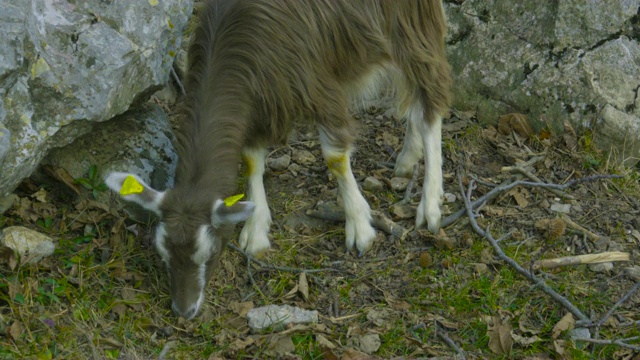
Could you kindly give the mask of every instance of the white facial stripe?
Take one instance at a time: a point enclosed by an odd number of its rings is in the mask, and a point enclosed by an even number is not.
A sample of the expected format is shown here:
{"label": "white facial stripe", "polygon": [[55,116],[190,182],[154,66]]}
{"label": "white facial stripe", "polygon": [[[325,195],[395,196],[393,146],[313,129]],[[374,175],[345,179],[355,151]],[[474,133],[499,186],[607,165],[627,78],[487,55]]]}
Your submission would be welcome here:
{"label": "white facial stripe", "polygon": [[166,231],[164,223],[160,223],[157,227],[154,242],[155,246],[163,261],[169,266],[170,255],[165,245],[166,235]]}
{"label": "white facial stripe", "polygon": [[198,230],[196,237],[195,248],[196,248],[195,252],[191,257],[194,262],[199,265],[203,266],[210,257],[213,250],[214,243],[215,239],[213,238],[208,230],[208,225],[202,225]]}

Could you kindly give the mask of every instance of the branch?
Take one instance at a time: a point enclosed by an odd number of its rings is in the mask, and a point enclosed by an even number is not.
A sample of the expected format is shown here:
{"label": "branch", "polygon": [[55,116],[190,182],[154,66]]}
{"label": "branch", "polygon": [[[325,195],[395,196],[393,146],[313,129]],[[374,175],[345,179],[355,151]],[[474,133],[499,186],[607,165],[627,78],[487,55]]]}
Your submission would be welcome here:
{"label": "branch", "polygon": [[[554,184],[549,184],[541,182],[533,182],[520,180],[512,182],[508,180],[497,186],[490,191],[471,203],[472,209],[476,209],[479,205],[490,202],[492,200],[502,193],[512,189],[517,186],[524,186],[539,187],[547,189],[558,189],[563,190],[580,183],[593,181],[603,179],[621,178],[625,176],[621,175],[595,175],[593,176],[577,179],[570,181],[562,185]],[[441,223],[441,227],[447,227],[456,221],[468,211],[464,208],[451,215],[443,219]]]}
{"label": "branch", "polygon": [[[499,257],[526,278],[559,303],[580,320],[589,320],[589,318],[584,314],[568,300],[551,288],[541,279],[537,277],[527,270],[523,268],[516,262],[505,254],[490,232],[490,227],[485,231],[480,228],[475,218],[470,200],[473,184],[470,184],[467,194],[465,193],[460,173],[458,171],[458,181],[460,190],[465,204],[465,208],[472,227],[478,234],[486,238],[490,243]],[[510,188],[517,186],[518,181],[510,184]],[[528,182],[519,182],[523,184]]]}
{"label": "branch", "polygon": [[617,303],[613,305],[613,307],[600,319],[596,325],[596,328],[594,338],[597,338],[599,334],[599,330],[600,328],[612,314],[615,310],[618,307],[623,303],[634,293],[640,288],[640,282],[637,282],[623,297],[619,299]]}
{"label": "branch", "polygon": [[605,345],[618,345],[618,346],[630,349],[634,351],[640,351],[640,346],[632,345],[627,343],[620,340],[606,340],[602,339],[584,338],[574,338],[571,340],[575,342],[578,341],[589,342],[591,343]]}
{"label": "branch", "polygon": [[[404,239],[408,232],[408,230],[391,220],[383,213],[376,210],[371,210],[372,222],[372,226],[390,235],[392,235],[400,239]],[[335,203],[322,203],[324,204],[319,204],[314,208],[306,211],[306,215],[316,218],[329,221],[336,221],[345,222],[345,211]]]}

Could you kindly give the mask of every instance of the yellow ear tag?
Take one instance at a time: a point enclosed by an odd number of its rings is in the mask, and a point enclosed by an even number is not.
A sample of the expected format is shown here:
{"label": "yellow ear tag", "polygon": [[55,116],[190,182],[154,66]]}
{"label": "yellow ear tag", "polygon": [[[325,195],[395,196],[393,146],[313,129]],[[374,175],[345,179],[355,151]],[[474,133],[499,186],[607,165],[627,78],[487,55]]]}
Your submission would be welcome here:
{"label": "yellow ear tag", "polygon": [[238,202],[238,201],[244,197],[244,194],[238,194],[226,198],[225,197],[224,202],[227,207],[229,207],[233,205]]}
{"label": "yellow ear tag", "polygon": [[137,194],[142,193],[144,189],[143,185],[138,182],[135,178],[135,177],[130,175],[126,177],[120,190],[120,194],[124,196],[124,195]]}

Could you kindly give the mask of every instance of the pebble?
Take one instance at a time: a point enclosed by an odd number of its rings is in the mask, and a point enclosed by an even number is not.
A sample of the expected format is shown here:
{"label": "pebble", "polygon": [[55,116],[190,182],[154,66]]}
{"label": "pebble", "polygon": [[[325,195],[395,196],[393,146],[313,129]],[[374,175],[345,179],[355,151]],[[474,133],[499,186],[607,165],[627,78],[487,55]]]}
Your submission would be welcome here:
{"label": "pebble", "polygon": [[395,219],[409,219],[415,217],[416,212],[415,208],[414,208],[408,204],[393,204],[389,209],[389,210]]}
{"label": "pebble", "polygon": [[571,205],[569,204],[564,204],[554,203],[550,205],[550,210],[561,213],[569,214],[571,209]]}
{"label": "pebble", "polygon": [[293,161],[301,165],[305,166],[309,165],[314,164],[316,163],[316,159],[314,155],[310,152],[306,150],[298,150],[293,152]]}
{"label": "pebble", "polygon": [[410,181],[411,180],[406,178],[400,177],[395,177],[390,180],[391,189],[395,191],[402,191],[406,190],[407,186]]}
{"label": "pebble", "polygon": [[285,154],[285,155],[275,158],[271,158],[267,159],[267,164],[271,169],[275,171],[279,171],[286,170],[289,166],[291,162],[291,158],[289,155]]}
{"label": "pebble", "polygon": [[588,266],[591,271],[598,273],[607,273],[612,270],[614,266],[612,262],[606,262],[604,263],[589,264]]}
{"label": "pebble", "polygon": [[382,182],[374,177],[366,177],[363,183],[363,188],[370,191],[381,190],[383,189],[384,185]]}

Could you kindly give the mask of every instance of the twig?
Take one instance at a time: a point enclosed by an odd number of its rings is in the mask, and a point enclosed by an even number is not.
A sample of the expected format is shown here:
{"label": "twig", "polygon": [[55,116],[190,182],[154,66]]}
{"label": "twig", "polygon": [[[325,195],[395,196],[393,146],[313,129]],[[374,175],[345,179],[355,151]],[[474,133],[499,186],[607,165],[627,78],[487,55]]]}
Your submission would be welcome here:
{"label": "twig", "polygon": [[[376,210],[371,210],[372,222],[372,226],[388,234],[396,237],[400,239],[404,239],[408,233],[408,230],[393,221],[381,212]],[[318,205],[314,208],[306,211],[306,215],[316,218],[329,221],[338,221],[345,222],[345,213],[343,209],[339,207],[334,203],[325,203]]]}
{"label": "twig", "polygon": [[634,351],[640,351],[640,346],[629,344],[620,340],[607,340],[603,339],[585,338],[574,338],[571,340],[575,342],[578,341],[589,342],[591,343],[605,345],[615,345],[633,350]]}
{"label": "twig", "polygon": [[620,261],[629,261],[630,257],[629,253],[621,252],[603,252],[605,253],[589,254],[549,259],[543,259],[535,261],[533,265],[533,269],[536,270],[543,268],[549,269],[563,266],[567,266],[583,264],[589,264],[609,262]]}
{"label": "twig", "polygon": [[309,274],[307,273],[328,272],[343,272],[343,270],[330,268],[308,269],[297,268],[277,266],[263,262],[248,254],[234,245],[228,242],[227,246],[232,249],[246,257],[248,260],[248,267],[251,260],[266,270],[272,270],[299,273],[303,272]]}
{"label": "twig", "polygon": [[587,229],[576,223],[567,216],[562,216],[562,218],[569,227],[573,229],[583,233],[593,241],[597,241],[602,237]]}
{"label": "twig", "polygon": [[158,360],[164,360],[171,346],[172,347],[174,345],[175,341],[167,341],[164,345],[162,350],[159,355]]}
{"label": "twig", "polygon": [[[516,171],[526,176],[533,181],[538,182],[543,182],[541,179],[529,171],[523,166],[516,166],[512,167],[504,167],[500,170],[505,171],[509,171],[511,172]],[[559,189],[551,188],[546,189],[559,197],[570,199],[575,199],[575,197],[564,192]]]}
{"label": "twig", "polygon": [[[523,268],[516,262],[505,254],[490,232],[490,227],[485,231],[480,228],[475,218],[470,199],[471,191],[471,187],[469,188],[469,192],[465,194],[460,172],[458,174],[458,181],[460,190],[465,204],[465,208],[472,228],[480,235],[486,238],[490,243],[494,250],[500,258],[512,267],[518,272],[534,284],[538,286],[542,291],[546,293],[563,306],[580,320],[589,320],[589,318],[584,314],[568,300],[551,288],[541,279],[537,277],[527,270]],[[514,182],[512,187],[519,182]]]}
{"label": "twig", "polygon": [[600,319],[596,325],[595,333],[593,338],[598,338],[600,328],[612,314],[615,310],[617,308],[621,305],[634,293],[640,288],[640,282],[637,282],[624,296],[620,298],[606,314]]}
{"label": "twig", "polygon": [[[546,188],[553,188],[563,190],[580,183],[604,179],[620,178],[624,176],[621,175],[596,175],[588,177],[573,180],[561,185],[555,184],[550,184],[539,182],[533,182],[520,180],[512,182],[506,181],[501,184],[471,203],[473,209],[477,208],[480,204],[487,203],[495,198],[500,194],[509,190],[517,186],[526,186]],[[447,227],[456,221],[466,213],[466,209],[463,208],[455,213],[443,219],[441,223],[441,227]]]}
{"label": "twig", "polygon": [[447,336],[446,332],[442,331],[439,327],[437,323],[436,324],[436,334],[446,343],[459,355],[462,360],[466,360],[466,358],[462,349],[455,344],[455,342]]}
{"label": "twig", "polygon": [[412,177],[407,185],[405,192],[404,198],[399,202],[397,203],[402,204],[410,203],[411,201],[413,188],[414,188],[417,181],[419,171],[419,167],[417,162],[413,167]]}
{"label": "twig", "polygon": [[100,360],[98,359],[102,359],[102,357],[100,357],[97,349],[93,341],[94,340],[93,335],[89,332],[85,332],[90,347],[93,359]]}
{"label": "twig", "polygon": [[171,73],[179,88],[183,96],[186,96],[186,92],[181,80],[172,65],[171,69]]}

